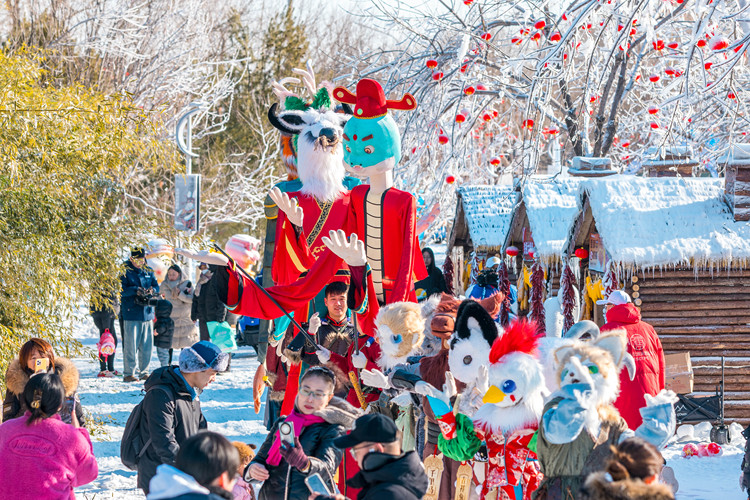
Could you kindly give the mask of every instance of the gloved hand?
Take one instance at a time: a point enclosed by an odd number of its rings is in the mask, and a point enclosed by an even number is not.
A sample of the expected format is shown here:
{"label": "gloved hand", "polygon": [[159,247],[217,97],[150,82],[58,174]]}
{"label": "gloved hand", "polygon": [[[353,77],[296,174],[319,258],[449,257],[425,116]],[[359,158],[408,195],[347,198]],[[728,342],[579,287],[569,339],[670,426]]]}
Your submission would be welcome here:
{"label": "gloved hand", "polygon": [[455,382],[452,373],[446,372],[446,380],[442,391],[437,389],[429,383],[422,381],[416,383],[415,388],[416,392],[427,397],[433,412],[438,421],[443,437],[448,440],[455,438],[456,434],[456,418],[452,411],[451,398],[457,394]]}
{"label": "gloved hand", "polygon": [[310,317],[307,331],[312,335],[317,333],[322,323],[318,311]]}
{"label": "gloved hand", "polygon": [[568,384],[562,387],[556,394],[563,397],[565,399],[576,401],[583,409],[589,409],[595,402],[595,396],[591,385],[584,383],[577,383],[575,384]]}
{"label": "gloved hand", "polygon": [[388,377],[381,371],[377,369],[371,370],[363,370],[360,374],[363,383],[368,386],[380,389],[387,389],[391,387]]}
{"label": "gloved hand", "polygon": [[299,470],[303,470],[307,468],[309,464],[309,459],[303,449],[298,437],[295,437],[294,446],[290,446],[285,442],[281,444],[280,453],[284,460],[292,467],[294,467]]}
{"label": "gloved hand", "polygon": [[324,364],[328,362],[330,359],[330,354],[331,354],[330,350],[329,350],[324,347],[320,346],[320,349],[316,351],[316,354],[320,362]]}
{"label": "gloved hand", "polygon": [[351,358],[352,363],[354,367],[358,369],[362,369],[366,367],[367,363],[367,359],[361,351],[359,352],[352,353]]}
{"label": "gloved hand", "polygon": [[483,398],[489,389],[489,382],[488,367],[482,364],[479,368],[475,387],[473,388],[469,397],[469,402],[474,408],[478,408],[483,405]]}

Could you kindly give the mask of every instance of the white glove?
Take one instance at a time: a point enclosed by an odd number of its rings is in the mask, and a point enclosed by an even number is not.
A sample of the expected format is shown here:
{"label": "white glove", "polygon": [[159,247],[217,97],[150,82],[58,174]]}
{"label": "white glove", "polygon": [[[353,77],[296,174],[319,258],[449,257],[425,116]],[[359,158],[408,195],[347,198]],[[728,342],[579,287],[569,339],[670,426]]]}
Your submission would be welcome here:
{"label": "white glove", "polygon": [[489,389],[489,384],[488,367],[483,365],[479,367],[479,371],[475,386],[472,390],[469,399],[469,404],[475,408],[478,408],[484,404],[482,400],[484,396]]}
{"label": "white glove", "polygon": [[353,232],[348,240],[343,230],[340,229],[335,231],[330,231],[329,236],[323,236],[321,240],[331,251],[346,262],[350,266],[364,266],[367,262],[365,249],[363,241],[358,239],[357,235]]}
{"label": "white glove", "polygon": [[420,381],[415,384],[415,392],[427,397],[430,401],[430,404],[436,416],[441,416],[447,413],[451,410],[451,399],[456,395],[457,391],[454,378],[451,372],[446,372],[446,380],[442,392],[427,382]]}
{"label": "white glove", "polygon": [[381,389],[387,389],[391,387],[388,377],[381,371],[377,369],[369,370],[361,370],[360,376],[363,383],[368,386]]}
{"label": "white glove", "polygon": [[396,396],[391,399],[389,403],[393,403],[401,407],[405,407],[411,405],[412,401],[411,395],[408,391],[403,391]]}
{"label": "white glove", "polygon": [[367,359],[361,351],[359,352],[352,353],[351,358],[352,363],[354,367],[358,369],[362,369],[366,367],[367,363]]}
{"label": "white glove", "polygon": [[220,253],[204,250],[197,252],[181,248],[175,248],[174,252],[187,258],[208,264],[211,264],[221,266],[227,266],[229,261],[225,256]]}
{"label": "white glove", "polygon": [[299,227],[302,227],[303,217],[303,210],[298,204],[296,198],[290,198],[287,193],[282,192],[278,187],[274,187],[269,192],[269,196],[279,208],[285,214],[291,223]]}
{"label": "white glove", "polygon": [[317,355],[319,361],[324,364],[327,363],[330,359],[330,354],[331,354],[330,350],[329,350],[324,347],[320,346],[320,349],[316,351],[316,357]]}
{"label": "white glove", "polygon": [[322,323],[318,311],[311,316],[309,320],[308,331],[312,335],[317,333]]}

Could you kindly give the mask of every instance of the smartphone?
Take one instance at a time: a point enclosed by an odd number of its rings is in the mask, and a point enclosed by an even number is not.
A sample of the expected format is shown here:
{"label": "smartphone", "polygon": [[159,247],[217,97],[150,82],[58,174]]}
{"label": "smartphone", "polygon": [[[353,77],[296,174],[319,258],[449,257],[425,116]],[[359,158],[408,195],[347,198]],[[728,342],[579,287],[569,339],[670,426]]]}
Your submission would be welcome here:
{"label": "smartphone", "polygon": [[315,473],[308,476],[304,480],[310,491],[313,493],[321,495],[326,495],[330,496],[332,493],[324,482],[322,478],[319,473]]}
{"label": "smartphone", "polygon": [[280,437],[281,441],[286,443],[290,446],[294,446],[294,427],[293,422],[285,422],[280,423],[279,429]]}
{"label": "smartphone", "polygon": [[75,409],[76,401],[75,395],[72,395],[65,398],[61,409],[59,412],[62,421],[71,425],[72,421],[72,415]]}
{"label": "smartphone", "polygon": [[35,373],[44,372],[46,372],[49,368],[49,363],[50,365],[49,359],[45,357],[46,358],[39,358],[35,360],[35,370],[34,368]]}

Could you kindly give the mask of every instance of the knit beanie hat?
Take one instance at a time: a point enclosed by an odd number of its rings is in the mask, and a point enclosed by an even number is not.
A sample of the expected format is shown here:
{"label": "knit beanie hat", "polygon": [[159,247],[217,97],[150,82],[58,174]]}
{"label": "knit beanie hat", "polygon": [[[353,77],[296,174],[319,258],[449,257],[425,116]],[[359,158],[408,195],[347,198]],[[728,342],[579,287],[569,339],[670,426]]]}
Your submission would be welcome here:
{"label": "knit beanie hat", "polygon": [[182,349],[179,358],[179,368],[182,373],[193,373],[213,369],[220,372],[226,371],[229,363],[229,353],[222,353],[218,346],[208,341],[200,341],[185,349]]}

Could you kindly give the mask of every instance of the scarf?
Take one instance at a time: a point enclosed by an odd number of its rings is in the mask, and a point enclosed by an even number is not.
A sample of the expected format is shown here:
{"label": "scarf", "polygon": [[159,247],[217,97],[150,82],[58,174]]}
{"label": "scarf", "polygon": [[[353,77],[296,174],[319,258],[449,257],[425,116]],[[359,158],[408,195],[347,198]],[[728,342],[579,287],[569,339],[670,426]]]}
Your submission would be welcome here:
{"label": "scarf", "polygon": [[[308,415],[300,413],[295,408],[285,420],[285,421],[293,423],[295,437],[299,437],[306,426],[324,422],[326,421],[321,417],[313,414]],[[273,443],[268,453],[268,456],[266,462],[268,465],[277,466],[280,464],[282,458],[280,453],[281,441],[279,430],[277,430],[275,434]]]}

